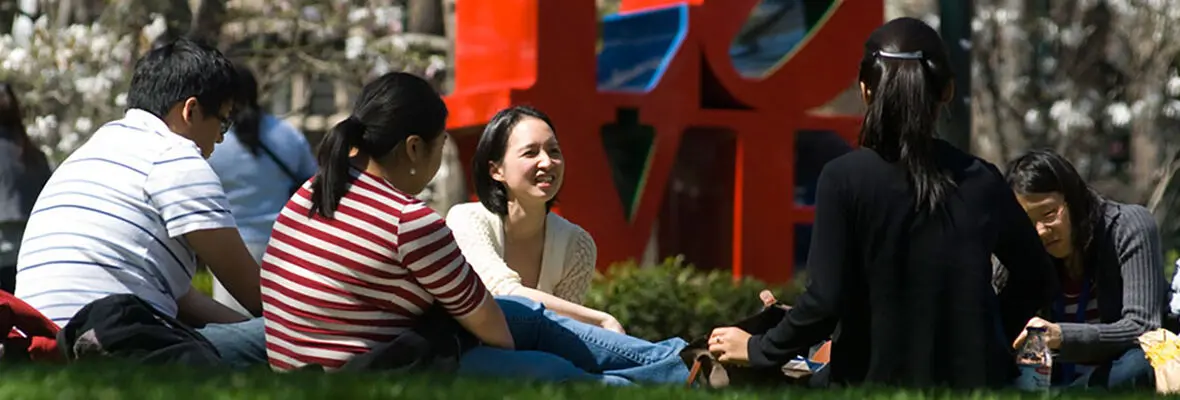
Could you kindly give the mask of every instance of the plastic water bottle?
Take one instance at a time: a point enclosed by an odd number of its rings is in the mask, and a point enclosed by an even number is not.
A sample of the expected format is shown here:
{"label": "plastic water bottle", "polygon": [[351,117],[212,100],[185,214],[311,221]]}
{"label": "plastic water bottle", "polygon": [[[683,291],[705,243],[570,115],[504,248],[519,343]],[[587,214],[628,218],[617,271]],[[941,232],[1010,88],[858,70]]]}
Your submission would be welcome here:
{"label": "plastic water bottle", "polygon": [[1046,328],[1028,327],[1026,339],[1017,356],[1017,365],[1020,373],[1016,383],[1018,389],[1028,391],[1046,391],[1050,388],[1052,368],[1052,357],[1046,341]]}

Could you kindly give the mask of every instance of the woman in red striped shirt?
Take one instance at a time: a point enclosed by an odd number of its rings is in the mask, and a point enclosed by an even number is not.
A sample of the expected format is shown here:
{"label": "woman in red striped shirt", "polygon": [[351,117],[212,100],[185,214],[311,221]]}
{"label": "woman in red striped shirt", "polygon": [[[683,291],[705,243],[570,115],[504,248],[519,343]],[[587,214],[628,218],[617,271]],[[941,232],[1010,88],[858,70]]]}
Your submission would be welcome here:
{"label": "woman in red striped shirt", "polygon": [[673,342],[655,344],[561,317],[530,300],[517,297],[493,298],[461,253],[443,219],[413,195],[424,189],[441,164],[447,108],[437,92],[423,79],[404,73],[389,73],[364,86],[350,117],[335,126],[320,145],[318,173],[293,196],[277,218],[262,265],[261,277],[268,356],[272,368],[285,371],[315,364],[332,370],[413,328],[434,303],[440,306],[483,344],[465,352],[460,359],[460,373],[554,380],[586,379],[618,384],[637,382],[684,382],[688,373]]}

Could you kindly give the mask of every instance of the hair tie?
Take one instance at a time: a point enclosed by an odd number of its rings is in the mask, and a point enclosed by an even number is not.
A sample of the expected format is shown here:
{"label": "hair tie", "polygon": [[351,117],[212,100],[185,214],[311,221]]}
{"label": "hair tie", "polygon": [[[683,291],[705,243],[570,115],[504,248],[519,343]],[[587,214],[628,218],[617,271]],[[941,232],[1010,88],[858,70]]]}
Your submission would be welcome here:
{"label": "hair tie", "polygon": [[882,58],[890,59],[907,60],[920,60],[924,59],[923,51],[905,52],[890,52],[879,50],[874,52],[874,56]]}

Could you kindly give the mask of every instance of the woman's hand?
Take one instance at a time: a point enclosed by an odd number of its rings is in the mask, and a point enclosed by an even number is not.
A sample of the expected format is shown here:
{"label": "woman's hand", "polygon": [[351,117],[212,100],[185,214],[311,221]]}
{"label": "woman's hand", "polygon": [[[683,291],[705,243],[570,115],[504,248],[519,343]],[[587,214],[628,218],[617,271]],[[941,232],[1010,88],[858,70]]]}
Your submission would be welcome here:
{"label": "woman's hand", "polygon": [[1062,331],[1059,325],[1045,320],[1038,317],[1034,317],[1027,322],[1026,326],[1026,330],[1022,331],[1013,344],[1013,349],[1018,349],[1023,345],[1026,340],[1027,332],[1027,327],[1041,328],[1045,328],[1046,332],[1045,336],[1047,346],[1051,349],[1058,349],[1062,341]]}
{"label": "woman's hand", "polygon": [[604,329],[608,330],[622,334],[626,334],[625,330],[615,317],[607,313],[603,313],[603,316],[599,322],[598,325]]}
{"label": "woman's hand", "polygon": [[744,365],[749,363],[748,346],[748,342],[751,336],[750,334],[738,328],[732,327],[715,328],[711,334],[709,340],[709,351],[717,357],[723,363]]}

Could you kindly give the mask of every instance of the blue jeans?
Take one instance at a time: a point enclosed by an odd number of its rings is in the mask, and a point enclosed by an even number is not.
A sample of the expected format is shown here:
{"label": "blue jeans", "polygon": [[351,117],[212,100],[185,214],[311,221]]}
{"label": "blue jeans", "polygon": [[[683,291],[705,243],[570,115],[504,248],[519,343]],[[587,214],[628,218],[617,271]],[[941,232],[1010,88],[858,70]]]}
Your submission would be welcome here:
{"label": "blue jeans", "polygon": [[209,324],[202,328],[195,330],[209,341],[220,354],[223,362],[228,366],[237,369],[243,369],[268,364],[268,357],[266,352],[265,327],[263,318],[254,318],[242,322],[223,324]]}
{"label": "blue jeans", "polygon": [[526,298],[514,296],[497,296],[496,300],[504,313],[515,342],[516,350],[507,350],[484,346],[480,346],[465,353],[460,361],[459,373],[509,378],[527,378],[552,381],[581,380],[596,381],[614,385],[626,385],[634,383],[679,384],[686,382],[689,370],[678,354],[688,345],[683,339],[674,338],[655,343],[610,331],[555,314],[539,303]]}
{"label": "blue jeans", "polygon": [[1107,364],[1092,368],[1082,374],[1066,386],[1070,387],[1119,389],[1128,388],[1154,388],[1154,371],[1141,348],[1136,346]]}

